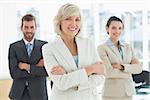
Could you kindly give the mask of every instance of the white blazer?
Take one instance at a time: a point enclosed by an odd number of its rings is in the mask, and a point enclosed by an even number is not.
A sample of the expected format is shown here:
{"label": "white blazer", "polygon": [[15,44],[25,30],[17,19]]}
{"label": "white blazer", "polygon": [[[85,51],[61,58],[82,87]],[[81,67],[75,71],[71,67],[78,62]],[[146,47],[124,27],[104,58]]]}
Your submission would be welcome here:
{"label": "white blazer", "polygon": [[[88,77],[86,72],[84,68],[101,60],[98,55],[97,51],[95,48],[94,44],[88,39],[87,39],[80,37],[76,37],[76,41],[78,50],[78,66],[76,65],[72,55],[69,50],[64,43],[60,36],[59,36],[51,43],[47,44],[43,46],[43,56],[46,69],[54,84],[53,87],[51,94],[50,100],[98,100],[96,87],[99,86],[102,82],[104,78],[102,75],[92,75]],[[50,69],[57,65],[61,65],[67,72],[67,74],[61,75],[53,75],[50,73]]]}

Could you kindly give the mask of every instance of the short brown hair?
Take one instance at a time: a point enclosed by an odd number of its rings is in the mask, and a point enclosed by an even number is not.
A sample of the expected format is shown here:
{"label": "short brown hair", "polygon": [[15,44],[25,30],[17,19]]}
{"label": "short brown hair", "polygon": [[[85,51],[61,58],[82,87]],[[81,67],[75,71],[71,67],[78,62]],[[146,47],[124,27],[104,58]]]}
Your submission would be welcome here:
{"label": "short brown hair", "polygon": [[36,25],[36,21],[35,17],[31,14],[27,14],[22,17],[21,28],[23,27],[23,22],[26,21],[33,21],[34,19],[35,23],[35,27]]}

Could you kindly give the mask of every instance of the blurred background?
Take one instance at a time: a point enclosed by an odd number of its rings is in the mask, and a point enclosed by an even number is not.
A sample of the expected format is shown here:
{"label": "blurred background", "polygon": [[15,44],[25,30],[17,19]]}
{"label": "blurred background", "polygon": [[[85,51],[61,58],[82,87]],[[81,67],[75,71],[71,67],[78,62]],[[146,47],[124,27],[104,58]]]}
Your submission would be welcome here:
{"label": "blurred background", "polygon": [[[143,67],[143,70],[148,71],[150,71],[150,7],[148,4],[148,0],[0,0],[0,86],[1,86],[3,80],[7,80],[11,79],[9,72],[8,65],[8,52],[9,44],[22,38],[22,34],[20,30],[21,19],[24,14],[28,13],[32,13],[35,17],[36,15],[37,23],[37,29],[36,36],[37,38],[42,40],[51,41],[55,35],[53,25],[53,19],[57,12],[59,7],[64,4],[67,3],[73,3],[77,5],[82,9],[84,17],[84,30],[82,34],[83,36],[93,38],[96,46],[102,43],[106,40],[108,36],[105,30],[106,21],[107,21],[109,17],[114,15],[120,17],[123,21],[125,26],[124,31],[122,34],[122,36],[121,40],[125,41],[129,43],[133,46],[140,61]],[[141,89],[141,94],[137,94],[136,99],[134,100],[148,100],[150,92],[150,88],[144,88],[143,92]],[[7,93],[9,90],[9,86],[11,82],[6,86],[8,89]],[[0,87],[0,90],[4,89],[5,91],[5,88]],[[0,92],[0,98],[2,93]],[[138,95],[143,95],[141,96]]]}

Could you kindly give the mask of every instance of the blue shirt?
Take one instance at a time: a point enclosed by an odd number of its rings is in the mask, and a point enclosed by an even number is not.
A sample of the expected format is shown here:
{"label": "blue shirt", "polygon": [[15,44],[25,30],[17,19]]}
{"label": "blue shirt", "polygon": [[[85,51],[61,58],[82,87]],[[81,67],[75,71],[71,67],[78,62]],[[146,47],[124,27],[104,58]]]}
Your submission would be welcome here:
{"label": "blue shirt", "polygon": [[104,43],[111,46],[115,46],[118,50],[122,58],[123,61],[123,56],[124,46],[124,42],[120,41],[118,41],[118,47],[120,48],[117,48],[111,40],[110,38]]}
{"label": "blue shirt", "polygon": [[78,67],[78,55],[74,56],[73,57],[75,62]]}

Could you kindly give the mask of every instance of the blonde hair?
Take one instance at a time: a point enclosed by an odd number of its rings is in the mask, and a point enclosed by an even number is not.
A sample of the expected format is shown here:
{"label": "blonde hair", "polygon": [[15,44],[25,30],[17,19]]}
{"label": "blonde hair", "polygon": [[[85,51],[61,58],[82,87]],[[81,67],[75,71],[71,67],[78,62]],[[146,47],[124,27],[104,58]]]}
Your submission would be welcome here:
{"label": "blonde hair", "polygon": [[69,17],[79,14],[81,19],[81,22],[80,29],[77,35],[81,32],[82,28],[82,21],[83,19],[82,14],[78,6],[75,6],[77,5],[66,3],[68,4],[65,4],[59,8],[58,12],[54,19],[54,28],[55,32],[59,35],[62,33],[60,23],[61,25],[61,21]]}

